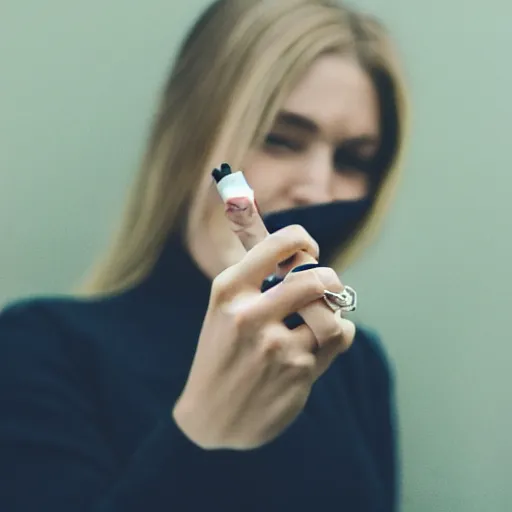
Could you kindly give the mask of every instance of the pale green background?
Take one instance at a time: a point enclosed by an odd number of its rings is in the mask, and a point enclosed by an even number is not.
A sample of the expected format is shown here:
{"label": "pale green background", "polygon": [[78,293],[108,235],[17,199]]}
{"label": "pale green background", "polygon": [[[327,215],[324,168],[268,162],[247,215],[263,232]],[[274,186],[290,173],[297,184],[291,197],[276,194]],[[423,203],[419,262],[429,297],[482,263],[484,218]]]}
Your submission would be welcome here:
{"label": "pale green background", "polygon": [[[382,16],[395,33],[405,59],[414,105],[412,145],[401,192],[377,244],[344,278],[358,289],[361,299],[360,318],[380,330],[397,371],[404,473],[403,510],[412,512],[453,511],[512,511],[511,377],[507,376],[512,362],[510,324],[511,244],[512,130],[511,3],[497,0],[474,3],[464,1],[362,0],[358,3]],[[0,9],[0,302],[25,294],[67,291],[106,243],[139,159],[156,96],[179,40],[206,0],[128,2],[120,0],[91,0],[82,3],[61,0],[3,0]]]}

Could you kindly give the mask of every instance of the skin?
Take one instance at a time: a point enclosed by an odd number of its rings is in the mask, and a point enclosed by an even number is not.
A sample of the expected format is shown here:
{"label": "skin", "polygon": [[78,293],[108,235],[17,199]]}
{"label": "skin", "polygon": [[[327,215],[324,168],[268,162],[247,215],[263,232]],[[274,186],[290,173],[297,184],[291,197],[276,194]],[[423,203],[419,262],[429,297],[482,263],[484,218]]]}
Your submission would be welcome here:
{"label": "skin", "polygon": [[[259,292],[261,282],[279,262],[300,250],[314,259],[318,258],[318,245],[300,226],[289,226],[266,237],[244,255],[241,261],[221,272],[213,281],[208,309],[205,316],[192,366],[185,387],[172,412],[175,422],[185,435],[197,445],[206,449],[226,448],[244,450],[259,447],[276,438],[297,416],[305,405],[313,384],[327,369],[338,355],[349,348],[354,338],[355,328],[353,323],[336,315],[325,306],[318,303],[325,289],[339,291],[342,286],[335,272],[331,268],[320,267],[288,275],[282,283],[264,293]],[[291,330],[286,328],[281,319],[298,310],[302,316],[306,308],[311,314],[304,318],[305,324]]]}
{"label": "skin", "polygon": [[[173,416],[180,429],[196,444],[208,450],[223,447],[243,450],[262,446],[278,436],[297,416],[306,402],[314,382],[353,341],[356,327],[351,321],[334,314],[322,301],[325,289],[338,293],[344,288],[334,270],[323,267],[288,274],[282,283],[264,293],[260,292],[261,281],[281,262],[300,252],[317,261],[319,245],[299,226],[289,226],[245,247],[237,233],[243,227],[244,204],[226,204],[234,219],[228,221],[216,191],[211,187],[213,195],[192,205],[188,226],[188,241],[190,252],[204,272],[213,278],[211,295],[192,366],[184,389],[173,409]],[[246,177],[254,189],[262,212],[296,206],[364,197],[369,191],[369,178],[360,169],[339,164],[334,156],[342,148],[358,146],[356,157],[370,159],[378,148],[378,111],[375,92],[367,75],[352,60],[331,56],[317,61],[287,100],[277,122],[262,148],[253,148],[244,167]],[[289,313],[299,311],[305,323],[291,331],[281,322]]]}
{"label": "skin", "polygon": [[[327,55],[317,60],[285,101],[275,123],[262,146],[251,149],[244,164],[244,175],[254,190],[262,213],[295,207],[364,197],[369,191],[368,173],[352,163],[348,164],[344,154],[349,154],[351,160],[370,162],[378,150],[380,135],[378,98],[370,77],[352,57],[337,55]],[[203,199],[192,202],[187,230],[187,244],[193,258],[205,274],[212,278],[241,259],[246,252],[227,224],[223,206],[214,187],[197,195]]]}

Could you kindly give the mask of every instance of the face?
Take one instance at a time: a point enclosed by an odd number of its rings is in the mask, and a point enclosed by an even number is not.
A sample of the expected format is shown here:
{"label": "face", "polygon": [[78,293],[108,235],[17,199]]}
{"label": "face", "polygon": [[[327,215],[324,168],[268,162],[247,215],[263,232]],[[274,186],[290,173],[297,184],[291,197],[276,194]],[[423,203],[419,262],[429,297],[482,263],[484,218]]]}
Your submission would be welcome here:
{"label": "face", "polygon": [[340,56],[324,56],[314,64],[286,101],[262,147],[256,148],[249,154],[244,167],[244,173],[255,192],[260,207],[265,212],[306,205],[342,200],[363,198],[369,191],[370,165],[379,147],[379,108],[378,101],[371,79],[353,59]]}
{"label": "face", "polygon": [[[275,123],[261,147],[253,148],[248,155],[243,167],[244,173],[254,192],[263,213],[305,205],[362,198],[370,192],[370,165],[379,147],[379,108],[377,96],[370,78],[352,58],[330,55],[319,58],[299,83],[284,103]],[[215,198],[193,202],[189,217],[187,240],[190,252],[203,270],[212,277],[241,258],[244,254],[240,243],[232,234],[221,210],[217,193],[213,191]]]}

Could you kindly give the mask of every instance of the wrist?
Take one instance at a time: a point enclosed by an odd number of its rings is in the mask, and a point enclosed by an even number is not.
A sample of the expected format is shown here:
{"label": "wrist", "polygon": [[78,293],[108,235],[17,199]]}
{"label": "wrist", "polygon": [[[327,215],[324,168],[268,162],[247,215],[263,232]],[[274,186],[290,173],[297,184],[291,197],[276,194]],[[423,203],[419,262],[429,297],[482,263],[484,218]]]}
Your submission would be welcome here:
{"label": "wrist", "polygon": [[[212,430],[207,428],[207,424],[203,419],[199,418],[198,407],[189,400],[181,396],[174,405],[172,412],[172,416],[175,423],[185,436],[193,443],[202,449],[209,450],[215,449],[220,447],[210,438]],[[210,437],[209,435],[208,429],[210,431]]]}

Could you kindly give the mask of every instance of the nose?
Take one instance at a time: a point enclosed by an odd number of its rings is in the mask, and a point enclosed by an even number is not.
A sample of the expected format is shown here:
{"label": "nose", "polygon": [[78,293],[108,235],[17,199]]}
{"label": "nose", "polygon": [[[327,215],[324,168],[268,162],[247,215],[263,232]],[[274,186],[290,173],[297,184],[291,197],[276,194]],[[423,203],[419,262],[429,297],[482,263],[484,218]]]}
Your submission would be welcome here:
{"label": "nose", "polygon": [[334,171],[333,167],[332,156],[328,151],[320,152],[310,155],[301,162],[296,170],[296,180],[293,186],[291,195],[294,202],[299,206],[304,206],[328,202],[332,201],[333,196],[332,191],[332,179]]}

